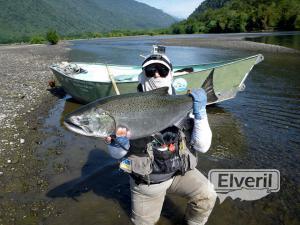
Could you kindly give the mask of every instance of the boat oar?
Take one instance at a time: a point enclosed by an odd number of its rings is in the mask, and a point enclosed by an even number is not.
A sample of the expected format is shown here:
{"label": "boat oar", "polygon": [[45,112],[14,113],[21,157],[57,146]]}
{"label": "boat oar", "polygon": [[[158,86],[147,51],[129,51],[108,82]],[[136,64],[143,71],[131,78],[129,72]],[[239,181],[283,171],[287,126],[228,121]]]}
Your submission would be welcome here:
{"label": "boat oar", "polygon": [[106,64],[107,71],[110,79],[114,88],[115,91],[117,95],[120,95],[120,93],[115,80],[113,76],[110,72],[108,65]]}

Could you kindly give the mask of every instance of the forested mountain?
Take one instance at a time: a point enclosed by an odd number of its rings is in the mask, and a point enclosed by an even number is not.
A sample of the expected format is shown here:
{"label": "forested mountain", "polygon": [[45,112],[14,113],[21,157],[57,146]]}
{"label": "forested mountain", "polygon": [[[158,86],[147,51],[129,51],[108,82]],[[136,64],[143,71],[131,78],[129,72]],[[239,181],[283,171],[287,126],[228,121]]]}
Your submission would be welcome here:
{"label": "forested mountain", "polygon": [[217,9],[222,8],[225,4],[225,3],[229,1],[230,0],[207,0],[205,1],[197,8],[196,9],[190,16],[193,16],[198,14],[201,13],[205,12],[208,9]]}
{"label": "forested mountain", "polygon": [[194,11],[188,19],[173,25],[172,28],[172,33],[203,33],[236,32],[260,31],[265,30],[271,31],[274,30],[300,30],[300,0],[206,0]]}
{"label": "forested mountain", "polygon": [[57,30],[59,34],[66,35],[74,35],[87,32],[107,32],[113,30],[157,28],[166,27],[177,21],[174,18],[157,9],[142,3],[137,2],[133,0],[0,0],[0,6],[1,10],[0,17],[0,42],[24,40],[24,38],[35,35],[44,35],[46,31],[51,28]]}

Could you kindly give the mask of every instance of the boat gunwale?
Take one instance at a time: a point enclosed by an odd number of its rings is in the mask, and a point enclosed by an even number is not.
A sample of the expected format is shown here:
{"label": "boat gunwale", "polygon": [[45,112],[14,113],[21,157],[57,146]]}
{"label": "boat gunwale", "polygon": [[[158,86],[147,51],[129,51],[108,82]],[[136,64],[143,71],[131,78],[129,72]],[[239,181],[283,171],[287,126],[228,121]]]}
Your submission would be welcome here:
{"label": "boat gunwale", "polygon": [[[223,67],[231,64],[247,60],[254,58],[263,57],[263,55],[261,54],[255,54],[257,55],[250,56],[248,57],[225,61],[226,63],[201,70],[202,71],[193,72],[185,74],[173,74],[174,78],[177,77],[187,75],[192,75],[201,72],[211,70],[211,69]],[[111,84],[111,81],[104,81],[106,82],[100,81],[92,81],[80,79],[72,77],[69,76],[61,72],[54,68],[55,67],[54,65],[56,64],[53,64],[49,66],[50,69],[55,71],[61,75],[73,80],[81,81],[86,82],[90,82],[100,84]],[[139,67],[141,66],[123,65],[112,64],[98,63],[93,63],[75,62],[70,62],[75,64],[79,64],[98,65],[114,66],[125,67]],[[199,64],[185,65],[186,66],[181,65],[175,66],[173,67],[190,67],[202,65],[206,65],[220,63],[225,62],[223,61],[219,62],[215,62]],[[116,81],[117,84],[121,84],[126,83],[124,84],[132,83],[136,83],[139,81]],[[253,67],[253,66],[257,64],[257,62],[255,62],[252,66],[250,70],[251,71]]]}

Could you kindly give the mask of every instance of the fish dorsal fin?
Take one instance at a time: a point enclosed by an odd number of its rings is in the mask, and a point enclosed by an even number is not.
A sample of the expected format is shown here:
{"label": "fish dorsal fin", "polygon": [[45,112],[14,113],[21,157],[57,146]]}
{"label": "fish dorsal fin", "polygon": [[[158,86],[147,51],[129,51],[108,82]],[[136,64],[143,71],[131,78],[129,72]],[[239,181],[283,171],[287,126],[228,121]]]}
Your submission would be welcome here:
{"label": "fish dorsal fin", "polygon": [[161,95],[168,95],[168,93],[169,87],[160,87],[162,88],[158,88],[147,92],[150,92],[154,94]]}

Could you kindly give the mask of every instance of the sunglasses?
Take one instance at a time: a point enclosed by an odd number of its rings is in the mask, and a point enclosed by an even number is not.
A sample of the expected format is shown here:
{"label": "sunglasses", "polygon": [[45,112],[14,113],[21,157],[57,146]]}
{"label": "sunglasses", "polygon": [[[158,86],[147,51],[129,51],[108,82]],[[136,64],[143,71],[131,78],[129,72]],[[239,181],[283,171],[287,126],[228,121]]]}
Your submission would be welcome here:
{"label": "sunglasses", "polygon": [[144,68],[145,74],[148,77],[154,77],[156,72],[158,72],[161,77],[166,77],[169,73],[169,69],[165,66],[161,64],[153,64],[149,65]]}

